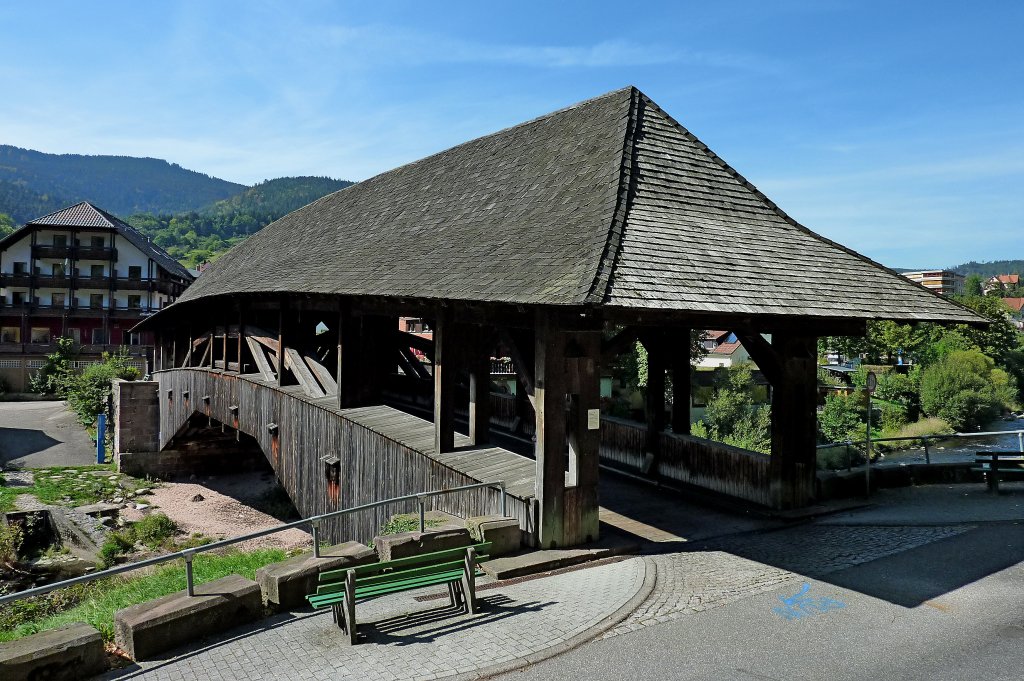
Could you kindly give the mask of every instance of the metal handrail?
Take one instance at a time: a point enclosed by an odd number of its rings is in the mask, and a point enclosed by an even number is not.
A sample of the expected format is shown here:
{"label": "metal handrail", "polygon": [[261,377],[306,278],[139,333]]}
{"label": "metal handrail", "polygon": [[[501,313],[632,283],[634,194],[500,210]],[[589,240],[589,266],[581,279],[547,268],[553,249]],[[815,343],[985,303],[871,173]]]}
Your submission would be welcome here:
{"label": "metal handrail", "polygon": [[[1008,435],[1016,434],[1018,439],[1018,450],[1024,454],[1024,429],[1020,430],[990,431],[971,433],[955,433],[943,435],[904,436],[883,438],[872,438],[871,443],[894,441],[922,441],[924,447],[926,464],[931,464],[928,440],[941,440],[945,439]],[[865,444],[867,440],[846,440],[848,441],[828,443],[816,446],[816,449],[826,449],[844,446],[848,448],[857,445]]]}
{"label": "metal handrail", "polygon": [[192,561],[196,554],[210,551],[244,541],[307,525],[311,526],[314,557],[320,557],[319,527],[323,520],[377,507],[414,500],[419,502],[419,528],[422,533],[425,529],[425,502],[428,498],[480,488],[497,486],[500,491],[500,514],[506,516],[506,489],[504,481],[492,481],[397,497],[319,515],[251,533],[217,541],[205,545],[155,557],[136,562],[6,595],[0,596],[0,604],[6,603],[50,592],[60,588],[116,575],[181,558],[185,560],[187,596],[194,596]]}

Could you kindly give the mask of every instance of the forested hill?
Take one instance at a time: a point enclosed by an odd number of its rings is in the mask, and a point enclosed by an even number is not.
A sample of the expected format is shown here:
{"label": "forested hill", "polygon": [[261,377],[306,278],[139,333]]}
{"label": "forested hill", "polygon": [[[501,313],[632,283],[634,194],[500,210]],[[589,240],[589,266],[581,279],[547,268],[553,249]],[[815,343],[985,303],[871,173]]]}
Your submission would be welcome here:
{"label": "forested hill", "polygon": [[156,215],[139,212],[126,218],[128,222],[150,237],[174,257],[189,267],[194,267],[205,261],[213,260],[229,248],[273,221],[294,210],[339,189],[349,186],[351,182],[321,177],[290,177],[266,181],[225,200],[220,201],[195,212]]}
{"label": "forested hill", "polygon": [[323,177],[304,176],[280,178],[262,182],[235,195],[206,207],[199,212],[212,215],[226,215],[245,214],[255,216],[272,216],[271,221],[333,192],[353,184],[352,182]]}
{"label": "forested hill", "polygon": [[956,272],[963,275],[978,274],[984,279],[1001,274],[1010,274],[1019,273],[1024,274],[1024,260],[1019,259],[1017,260],[1004,260],[988,262],[977,262],[973,261],[950,268]]}
{"label": "forested hill", "polygon": [[246,190],[245,186],[189,170],[160,159],[119,156],[93,156],[69,154],[50,154],[0,144],[0,213],[7,213],[18,224],[81,200],[88,200],[115,214],[124,215],[141,212],[158,213],[173,213],[197,210]]}

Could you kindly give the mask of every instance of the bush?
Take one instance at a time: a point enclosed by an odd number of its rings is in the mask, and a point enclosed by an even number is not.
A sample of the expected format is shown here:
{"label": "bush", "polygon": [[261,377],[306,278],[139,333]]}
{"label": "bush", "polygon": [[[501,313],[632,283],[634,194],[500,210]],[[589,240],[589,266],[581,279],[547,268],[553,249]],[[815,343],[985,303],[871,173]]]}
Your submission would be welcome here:
{"label": "bush", "polygon": [[898,431],[908,424],[908,408],[901,404],[887,403],[883,403],[881,407],[881,426],[883,431],[887,433],[893,433]]}
{"label": "bush", "polygon": [[135,539],[154,549],[175,534],[178,528],[174,521],[162,513],[152,513],[132,525],[131,529],[134,533]]}
{"label": "bush", "polygon": [[860,398],[856,393],[848,395],[837,393],[827,395],[824,407],[818,416],[818,426],[823,442],[843,442],[853,439],[858,439],[864,426],[863,417],[865,412],[860,403]]}
{"label": "bush", "polygon": [[100,558],[104,569],[111,567],[115,564],[118,557],[129,553],[133,550],[135,543],[134,536],[129,527],[128,529],[111,532],[100,549]]}
{"label": "bush", "polygon": [[757,404],[754,397],[756,387],[753,381],[751,368],[746,365],[737,365],[720,374],[717,380],[717,387],[707,405],[703,419],[690,430],[692,434],[741,448],[769,454],[771,447],[771,414],[769,406]]}
{"label": "bush", "polygon": [[926,413],[943,419],[958,431],[976,429],[994,418],[1004,409],[1012,408],[1015,391],[1010,378],[1006,372],[996,368],[993,360],[977,350],[958,350],[949,353],[923,372],[921,382],[921,406]]}

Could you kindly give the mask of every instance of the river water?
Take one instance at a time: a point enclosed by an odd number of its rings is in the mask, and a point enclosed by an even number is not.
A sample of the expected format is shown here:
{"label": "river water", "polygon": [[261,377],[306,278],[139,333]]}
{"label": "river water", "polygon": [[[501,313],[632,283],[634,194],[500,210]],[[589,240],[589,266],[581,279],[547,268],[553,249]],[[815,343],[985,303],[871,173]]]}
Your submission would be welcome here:
{"label": "river water", "polygon": [[[1018,435],[1011,431],[1024,430],[1024,418],[1018,417],[1010,420],[998,420],[987,425],[983,431],[998,431],[1006,434],[986,436],[953,437],[940,440],[934,439],[929,441],[929,455],[932,463],[973,462],[977,452],[990,451],[1019,451]],[[914,448],[895,451],[888,453],[882,458],[876,460],[872,463],[879,466],[896,465],[925,462],[925,453],[923,447],[915,446]]]}

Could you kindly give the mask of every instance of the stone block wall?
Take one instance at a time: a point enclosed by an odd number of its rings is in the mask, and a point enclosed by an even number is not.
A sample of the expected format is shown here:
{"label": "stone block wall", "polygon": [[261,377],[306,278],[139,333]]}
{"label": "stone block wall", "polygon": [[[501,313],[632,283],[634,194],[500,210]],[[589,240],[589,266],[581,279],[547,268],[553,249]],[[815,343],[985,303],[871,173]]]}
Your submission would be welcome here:
{"label": "stone block wall", "polygon": [[119,380],[114,382],[112,393],[113,405],[113,428],[115,456],[123,452],[151,452],[159,449],[160,424],[159,419],[159,384],[155,381],[125,381]]}

